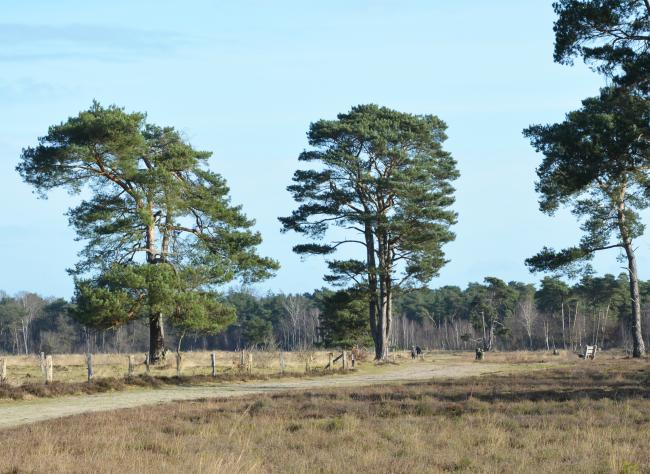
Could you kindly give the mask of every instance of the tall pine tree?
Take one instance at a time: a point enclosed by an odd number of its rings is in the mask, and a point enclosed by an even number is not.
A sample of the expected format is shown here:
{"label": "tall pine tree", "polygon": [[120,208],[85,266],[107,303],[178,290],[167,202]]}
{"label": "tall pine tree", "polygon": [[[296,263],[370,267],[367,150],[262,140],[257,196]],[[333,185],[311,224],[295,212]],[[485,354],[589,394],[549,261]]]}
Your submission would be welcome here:
{"label": "tall pine tree", "polygon": [[261,241],[260,235],[250,230],[253,222],[229,202],[228,188],[222,177],[208,169],[209,152],[197,151],[174,129],[147,124],[143,113],[126,113],[123,109],[113,106],[105,108],[95,102],[90,109],[58,125],[52,126],[37,146],[24,149],[17,169],[25,181],[33,185],[42,197],[52,188],[64,188],[73,193],[90,196],[69,212],[70,223],[86,246],[80,253],[81,259],[73,270],[76,286],[76,317],[85,324],[100,328],[115,327],[140,318],[148,318],[150,330],[150,356],[153,363],[163,358],[165,346],[163,317],[168,317],[182,332],[217,332],[234,320],[234,308],[221,302],[216,286],[237,277],[247,280],[266,278],[277,265],[275,261],[257,255],[255,248]]}
{"label": "tall pine tree", "polygon": [[[313,241],[295,247],[294,251],[300,254],[332,255],[343,244],[357,245],[363,249],[358,258],[327,261],[331,272],[325,280],[336,283],[353,282],[356,288],[367,288],[370,325],[377,359],[386,358],[391,324],[394,291],[401,286],[424,284],[432,279],[446,262],[441,246],[455,238],[450,228],[456,221],[456,213],[451,210],[454,199],[451,182],[458,177],[455,160],[441,146],[446,138],[444,122],[432,115],[412,115],[373,105],[360,105],[335,120],[321,120],[310,125],[308,140],[313,149],[302,153],[298,160],[314,164],[314,168],[295,171],[292,184],[288,189],[300,206],[288,217],[279,218],[285,231],[292,230],[310,237]],[[332,225],[340,229],[335,233],[326,233]]]}

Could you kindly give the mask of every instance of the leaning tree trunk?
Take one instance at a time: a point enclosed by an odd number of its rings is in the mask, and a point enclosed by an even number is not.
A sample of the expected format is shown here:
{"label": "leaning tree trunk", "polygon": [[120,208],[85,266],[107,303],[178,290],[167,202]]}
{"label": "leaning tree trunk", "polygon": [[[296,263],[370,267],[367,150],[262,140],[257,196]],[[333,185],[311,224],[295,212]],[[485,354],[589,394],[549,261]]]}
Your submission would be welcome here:
{"label": "leaning tree trunk", "polygon": [[641,328],[641,312],[640,295],[637,272],[635,255],[630,241],[625,244],[625,249],[628,261],[628,270],[630,281],[630,293],[632,305],[632,322],[631,320],[633,343],[633,357],[638,358],[645,355],[645,345],[643,339]]}
{"label": "leaning tree trunk", "polygon": [[630,292],[632,307],[632,322],[631,320],[633,343],[633,357],[638,358],[645,355],[645,346],[641,329],[641,309],[640,294],[638,282],[638,275],[635,255],[628,229],[626,222],[624,199],[621,199],[618,209],[618,224],[628,262],[628,270],[630,282]]}

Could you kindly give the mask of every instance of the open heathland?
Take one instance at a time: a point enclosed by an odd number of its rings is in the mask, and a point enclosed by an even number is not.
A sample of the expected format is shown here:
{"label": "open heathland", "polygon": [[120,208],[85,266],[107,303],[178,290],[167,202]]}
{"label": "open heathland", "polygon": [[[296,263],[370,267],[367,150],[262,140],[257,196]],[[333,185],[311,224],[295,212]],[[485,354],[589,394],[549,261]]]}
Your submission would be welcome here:
{"label": "open heathland", "polygon": [[0,472],[310,472],[559,472],[650,472],[650,454],[646,448],[650,430],[650,367],[647,361],[612,358],[548,365],[548,369],[525,370],[540,356],[520,354],[510,356],[510,364],[520,370],[482,376],[417,382],[278,393],[239,398],[199,400],[68,417],[1,431]]}

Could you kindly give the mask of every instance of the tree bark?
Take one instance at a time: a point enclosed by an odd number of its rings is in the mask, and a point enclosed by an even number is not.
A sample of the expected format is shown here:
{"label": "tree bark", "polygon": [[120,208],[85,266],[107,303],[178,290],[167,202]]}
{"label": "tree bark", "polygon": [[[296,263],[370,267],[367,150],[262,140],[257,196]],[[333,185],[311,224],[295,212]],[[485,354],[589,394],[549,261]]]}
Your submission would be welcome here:
{"label": "tree bark", "polygon": [[628,261],[628,269],[630,281],[630,293],[632,305],[632,320],[633,352],[633,357],[638,358],[645,355],[645,345],[643,339],[641,328],[641,312],[640,295],[635,255],[631,243],[625,244],[625,249]]}
{"label": "tree bark", "polygon": [[[151,364],[156,364],[164,360],[165,352],[163,314],[159,312],[149,314],[150,341],[149,348],[149,360]],[[152,265],[157,264],[156,253],[156,244],[155,227],[151,225],[147,227],[146,237],[147,255],[147,264]],[[152,222],[155,221],[150,206],[148,210],[151,216]]]}
{"label": "tree bark", "polygon": [[632,246],[632,240],[629,234],[625,218],[625,204],[624,195],[620,199],[617,213],[619,229],[622,239],[628,262],[628,270],[630,282],[630,292],[632,307],[632,318],[631,325],[633,341],[633,358],[639,358],[645,355],[645,346],[641,329],[641,311],[640,294],[638,282],[638,275],[634,250]]}
{"label": "tree bark", "polygon": [[382,357],[382,345],[378,321],[377,286],[378,286],[374,238],[371,224],[366,222],[364,235],[366,243],[368,278],[368,298],[370,326],[375,348],[375,359],[379,361]]}
{"label": "tree bark", "polygon": [[564,300],[562,303],[562,308],[560,312],[560,313],[562,316],[562,346],[566,351],[566,339],[564,335]]}
{"label": "tree bark", "polygon": [[161,362],[164,358],[165,347],[164,346],[164,330],[162,313],[154,313],[149,316],[150,328],[150,340],[149,349],[150,363],[155,364]]}
{"label": "tree bark", "polygon": [[[378,316],[377,332],[379,333],[376,342],[376,359],[381,360],[385,360],[388,354],[389,336],[390,332],[392,311],[391,305],[392,289],[390,261],[390,249],[386,232],[382,230],[379,233],[377,241],[378,245],[377,247],[379,258],[379,273]],[[378,223],[378,229],[382,224]]]}

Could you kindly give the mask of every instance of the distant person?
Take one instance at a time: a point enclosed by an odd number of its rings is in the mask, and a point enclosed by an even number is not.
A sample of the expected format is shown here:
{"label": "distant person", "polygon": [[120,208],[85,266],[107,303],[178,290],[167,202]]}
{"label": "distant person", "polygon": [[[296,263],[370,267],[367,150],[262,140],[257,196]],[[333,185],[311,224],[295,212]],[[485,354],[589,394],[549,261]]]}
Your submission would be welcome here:
{"label": "distant person", "polygon": [[417,357],[420,358],[422,357],[422,349],[418,346],[416,346],[415,349]]}
{"label": "distant person", "polygon": [[481,347],[477,347],[476,350],[476,354],[475,359],[478,360],[482,360],[483,358],[483,351]]}

